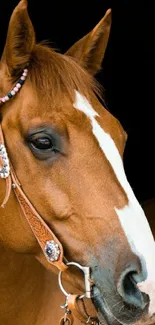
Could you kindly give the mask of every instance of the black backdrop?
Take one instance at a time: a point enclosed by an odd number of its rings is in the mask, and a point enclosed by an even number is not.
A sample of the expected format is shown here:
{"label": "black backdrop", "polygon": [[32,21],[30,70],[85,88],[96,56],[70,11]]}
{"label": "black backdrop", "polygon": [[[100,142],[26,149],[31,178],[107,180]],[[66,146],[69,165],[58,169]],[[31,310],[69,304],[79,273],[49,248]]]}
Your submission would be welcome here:
{"label": "black backdrop", "polygon": [[[96,77],[104,87],[106,102],[110,110],[121,122],[128,134],[128,139],[124,157],[125,168],[128,179],[132,186],[138,199],[142,201],[150,198],[155,197],[155,175],[154,171],[155,167],[154,146],[154,108],[155,104],[154,95],[154,71],[155,73],[154,58],[155,26],[154,19],[155,14],[154,10],[145,4],[136,5],[131,1],[113,1],[108,0],[82,1],[60,0],[56,1],[48,0],[29,0],[29,13],[36,31],[36,35],[38,42],[45,39],[51,41],[54,47],[64,52],[77,40],[92,29],[104,15],[106,9],[112,8],[113,16],[112,28],[109,42],[102,70]],[[0,14],[0,52],[2,52],[5,40],[9,18],[13,9],[18,2],[17,0],[0,0],[1,13]]]}

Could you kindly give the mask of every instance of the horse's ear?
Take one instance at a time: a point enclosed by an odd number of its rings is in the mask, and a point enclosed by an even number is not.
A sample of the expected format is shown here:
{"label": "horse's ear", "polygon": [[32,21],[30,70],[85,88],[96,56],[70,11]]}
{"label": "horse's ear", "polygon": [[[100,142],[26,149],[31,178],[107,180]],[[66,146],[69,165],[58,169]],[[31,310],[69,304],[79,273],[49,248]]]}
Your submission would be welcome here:
{"label": "horse's ear", "polygon": [[110,32],[111,24],[111,9],[109,9],[101,20],[91,32],[86,35],[81,39],[74,44],[65,54],[70,56],[74,58],[80,65],[87,69],[87,71],[93,75],[94,75],[100,70],[102,61],[104,56],[108,41]]}
{"label": "horse's ear", "polygon": [[35,44],[35,35],[33,27],[27,11],[27,0],[21,0],[13,12],[10,20],[8,30],[6,42],[4,50],[2,57],[2,61],[6,64],[11,76],[17,75],[20,71],[26,67],[28,63],[33,49]]}

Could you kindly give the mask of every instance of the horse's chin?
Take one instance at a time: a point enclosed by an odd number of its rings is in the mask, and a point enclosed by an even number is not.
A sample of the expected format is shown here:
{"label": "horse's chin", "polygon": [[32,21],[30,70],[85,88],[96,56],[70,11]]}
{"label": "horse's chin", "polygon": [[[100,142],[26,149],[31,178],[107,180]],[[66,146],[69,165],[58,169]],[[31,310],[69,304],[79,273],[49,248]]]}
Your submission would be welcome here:
{"label": "horse's chin", "polygon": [[97,312],[97,315],[99,320],[102,325],[117,325],[124,324],[122,323],[116,319],[107,307],[105,301],[104,303],[104,298],[100,296],[97,296],[92,299]]}

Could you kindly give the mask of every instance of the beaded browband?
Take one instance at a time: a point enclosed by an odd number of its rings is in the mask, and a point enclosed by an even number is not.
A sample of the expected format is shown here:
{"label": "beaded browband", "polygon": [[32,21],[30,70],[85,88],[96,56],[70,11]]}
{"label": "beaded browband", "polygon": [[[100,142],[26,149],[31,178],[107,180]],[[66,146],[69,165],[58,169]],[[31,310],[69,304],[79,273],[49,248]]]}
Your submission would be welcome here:
{"label": "beaded browband", "polygon": [[12,90],[5,96],[0,98],[0,106],[4,103],[9,100],[14,96],[15,96],[18,91],[19,91],[23,84],[26,78],[28,73],[28,69],[24,69],[24,70],[21,77],[20,78]]}

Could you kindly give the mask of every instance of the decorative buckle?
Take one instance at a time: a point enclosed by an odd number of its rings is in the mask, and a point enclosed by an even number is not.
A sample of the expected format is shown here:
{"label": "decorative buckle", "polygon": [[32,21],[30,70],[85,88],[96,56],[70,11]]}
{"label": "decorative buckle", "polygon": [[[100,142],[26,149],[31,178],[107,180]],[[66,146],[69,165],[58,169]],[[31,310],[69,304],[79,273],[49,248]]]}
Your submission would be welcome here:
{"label": "decorative buckle", "polygon": [[4,145],[2,144],[0,144],[0,157],[2,161],[2,167],[0,169],[0,178],[6,179],[9,176],[10,172],[10,168],[9,161],[6,149]]}
{"label": "decorative buckle", "polygon": [[45,253],[48,259],[52,262],[54,262],[58,260],[60,255],[60,249],[57,243],[56,244],[53,240],[51,241],[47,241],[46,244],[45,249]]}

